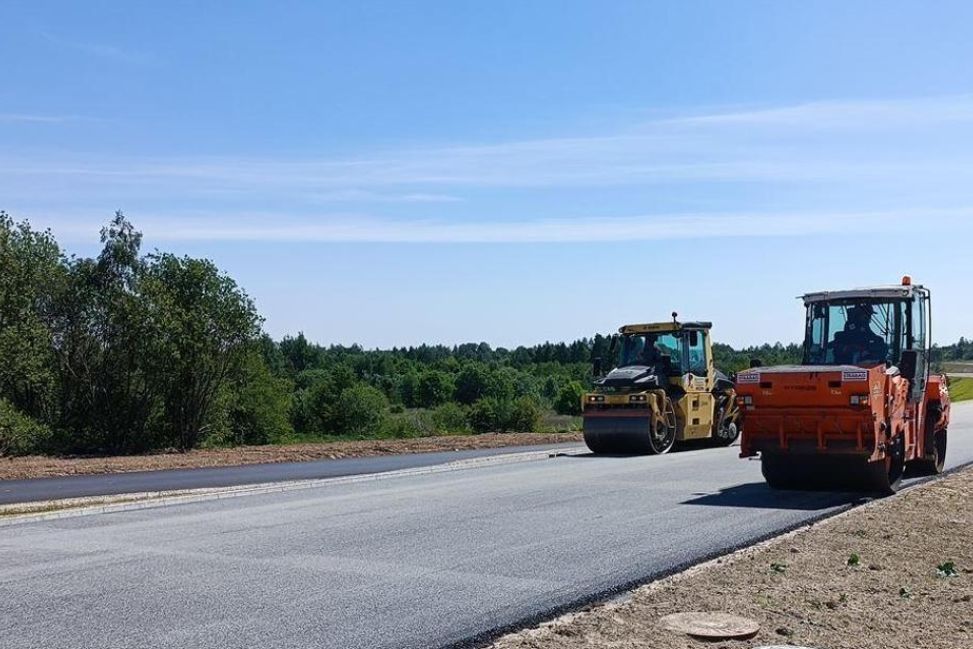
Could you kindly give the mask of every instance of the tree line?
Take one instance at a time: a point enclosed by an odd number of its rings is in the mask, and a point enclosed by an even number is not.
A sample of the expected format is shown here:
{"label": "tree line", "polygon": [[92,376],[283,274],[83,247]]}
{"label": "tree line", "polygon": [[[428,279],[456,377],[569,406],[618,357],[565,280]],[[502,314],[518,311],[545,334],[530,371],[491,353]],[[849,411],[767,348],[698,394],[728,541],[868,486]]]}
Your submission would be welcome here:
{"label": "tree line", "polygon": [[[247,293],[210,261],[158,252],[142,254],[142,236],[119,211],[101,232],[102,251],[94,259],[66,255],[49,231],[38,231],[0,211],[0,455],[140,453],[157,450],[342,438],[395,437],[572,428],[577,425],[581,396],[591,379],[591,358],[609,356],[610,336],[600,334],[568,343],[550,343],[506,349],[478,343],[369,350],[356,346],[316,345],[300,334],[275,341],[262,331],[262,321]],[[728,373],[748,366],[752,356],[767,364],[799,362],[800,346],[775,344],[741,350],[715,343],[715,365]],[[973,358],[973,345],[964,341],[937,352],[948,359]]]}

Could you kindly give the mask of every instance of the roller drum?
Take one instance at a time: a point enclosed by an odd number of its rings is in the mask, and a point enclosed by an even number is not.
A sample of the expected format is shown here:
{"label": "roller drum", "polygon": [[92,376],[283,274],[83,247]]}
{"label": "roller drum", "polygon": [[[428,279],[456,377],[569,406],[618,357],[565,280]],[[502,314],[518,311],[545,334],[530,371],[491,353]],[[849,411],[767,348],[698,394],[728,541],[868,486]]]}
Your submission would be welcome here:
{"label": "roller drum", "polygon": [[861,491],[887,495],[897,491],[902,475],[900,463],[892,457],[876,462],[869,462],[866,458],[858,456],[790,454],[765,454],[761,457],[761,467],[764,478],[771,488],[785,490]]}
{"label": "roller drum", "polygon": [[651,438],[651,421],[649,417],[643,416],[636,417],[595,417],[585,418],[583,430],[585,443],[592,452],[598,454],[637,455],[654,453]]}

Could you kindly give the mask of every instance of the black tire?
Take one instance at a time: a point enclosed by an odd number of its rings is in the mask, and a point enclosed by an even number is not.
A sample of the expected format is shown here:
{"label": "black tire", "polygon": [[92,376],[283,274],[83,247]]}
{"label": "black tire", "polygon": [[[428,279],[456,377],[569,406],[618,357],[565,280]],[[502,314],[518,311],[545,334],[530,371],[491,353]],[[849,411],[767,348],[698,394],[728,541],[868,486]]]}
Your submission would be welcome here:
{"label": "black tire", "polygon": [[909,472],[910,476],[932,476],[941,474],[945,468],[945,463],[947,447],[947,430],[944,429],[933,433],[930,445],[933,450],[933,457],[915,461],[909,463]]}
{"label": "black tire", "polygon": [[650,453],[655,454],[664,454],[669,452],[675,444],[677,429],[677,422],[674,407],[671,399],[666,398],[665,401],[663,417],[664,421],[650,431],[648,442]]}
{"label": "black tire", "polygon": [[718,426],[715,432],[713,439],[715,445],[724,447],[732,445],[736,441],[739,436],[739,428],[735,422],[729,422],[728,424]]}
{"label": "black tire", "polygon": [[866,465],[866,488],[882,496],[892,495],[898,491],[905,473],[904,450],[904,441],[901,435],[896,440],[891,450],[883,461],[871,462]]}
{"label": "black tire", "polygon": [[795,459],[788,456],[776,454],[767,454],[761,453],[761,470],[764,478],[770,488],[777,490],[795,490],[809,487],[806,465],[801,462],[799,458]]}

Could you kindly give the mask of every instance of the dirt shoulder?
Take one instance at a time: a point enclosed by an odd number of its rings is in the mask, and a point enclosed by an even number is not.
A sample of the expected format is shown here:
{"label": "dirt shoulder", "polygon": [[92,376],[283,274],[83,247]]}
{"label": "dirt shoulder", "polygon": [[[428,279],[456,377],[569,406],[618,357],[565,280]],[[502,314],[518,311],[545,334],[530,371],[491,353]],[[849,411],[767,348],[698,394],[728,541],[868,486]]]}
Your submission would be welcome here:
{"label": "dirt shoulder", "polygon": [[247,446],[225,449],[196,450],[183,453],[162,453],[149,455],[71,458],[59,458],[36,456],[0,459],[0,480],[22,479],[76,475],[105,474],[139,471],[230,466],[264,463],[273,463],[444,451],[452,451],[576,442],[583,438],[577,433],[511,433],[461,436],[429,437],[410,439],[343,441],[275,446]]}
{"label": "dirt shoulder", "polygon": [[[767,645],[792,645],[831,649],[956,649],[973,647],[973,468],[891,498],[875,502],[801,531],[638,589],[627,603],[602,605],[496,641],[494,649],[644,648],[661,649],[741,649]],[[747,641],[704,642],[667,630],[658,623],[664,615],[689,611],[724,612],[751,618],[762,626],[757,636]]]}

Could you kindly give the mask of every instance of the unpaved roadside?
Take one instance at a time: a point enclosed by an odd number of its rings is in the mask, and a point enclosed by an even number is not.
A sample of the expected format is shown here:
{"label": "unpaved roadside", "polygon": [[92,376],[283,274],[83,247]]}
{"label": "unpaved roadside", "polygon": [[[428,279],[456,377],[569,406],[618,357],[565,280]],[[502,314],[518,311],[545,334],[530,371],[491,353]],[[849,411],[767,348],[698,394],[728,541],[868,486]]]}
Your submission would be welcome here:
{"label": "unpaved roadside", "polygon": [[460,436],[428,437],[409,439],[339,441],[334,442],[285,445],[246,446],[233,448],[196,450],[183,453],[166,453],[132,456],[65,458],[38,456],[11,458],[0,458],[0,480],[23,479],[77,475],[105,474],[141,471],[212,467],[376,456],[383,455],[451,451],[578,442],[583,438],[577,433],[510,433]]}
{"label": "unpaved roadside", "polygon": [[[768,645],[794,645],[828,649],[973,649],[973,469],[968,469],[891,498],[875,502],[796,533],[636,590],[626,603],[599,606],[498,640],[492,649],[717,649],[740,649]],[[762,626],[757,637],[744,641],[702,642],[662,628],[657,621],[667,614],[686,611],[727,612],[752,618]],[[952,561],[955,577],[936,570]]]}

